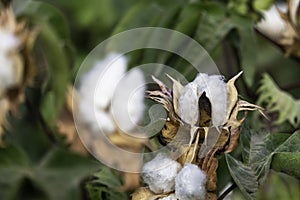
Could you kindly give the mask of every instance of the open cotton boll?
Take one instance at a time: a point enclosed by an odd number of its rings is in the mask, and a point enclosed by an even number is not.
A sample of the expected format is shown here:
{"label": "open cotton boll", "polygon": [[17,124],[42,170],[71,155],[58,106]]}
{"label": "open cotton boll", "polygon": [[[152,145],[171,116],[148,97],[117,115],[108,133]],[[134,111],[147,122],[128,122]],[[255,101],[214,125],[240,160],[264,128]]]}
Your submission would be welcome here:
{"label": "open cotton boll", "polygon": [[16,51],[18,47],[20,44],[20,40],[12,34],[9,32],[0,31],[0,81],[1,79],[0,86],[0,94],[6,89],[16,84],[17,82],[17,77],[14,71],[14,60],[10,56],[11,51]]}
{"label": "open cotton boll", "polygon": [[109,105],[114,91],[118,83],[122,78],[126,70],[127,66],[127,58],[116,53],[110,53],[104,60],[98,61],[92,69],[82,76],[79,88],[79,93],[87,98],[92,99],[94,102],[96,107],[102,109],[106,109]]}
{"label": "open cotton boll", "polygon": [[[256,28],[262,33],[267,36],[271,39],[275,41],[277,41],[281,39],[282,37],[282,35],[286,28],[286,25],[283,19],[281,18],[275,5],[274,5],[268,10],[263,12],[263,18],[258,24],[257,22]],[[279,9],[284,12],[288,11],[287,10],[287,5],[284,3],[280,4],[277,4],[278,9]]]}
{"label": "open cotton boll", "polygon": [[120,81],[113,95],[111,109],[112,115],[116,123],[121,130],[125,132],[129,132],[134,129],[137,125],[143,118],[145,108],[144,99],[146,87],[145,79],[143,73],[140,69],[133,69],[126,74]]}
{"label": "open cotton boll", "polygon": [[126,57],[120,55],[116,53],[112,53],[102,60],[98,61],[87,73],[82,76],[80,80],[80,84],[78,90],[78,105],[80,117],[83,123],[84,123],[96,134],[100,132],[100,131],[106,134],[112,133],[116,128],[113,120],[109,112],[104,111],[108,108],[109,110],[112,96],[116,86],[121,79],[126,70],[127,61]]}
{"label": "open cotton boll", "polygon": [[161,193],[170,192],[174,190],[175,180],[175,178],[178,172],[181,168],[181,165],[177,162],[168,157],[164,154],[158,154],[154,159],[144,164],[144,165],[142,169],[142,177],[144,181],[154,193]]}
{"label": "open cotton boll", "polygon": [[197,123],[199,116],[198,100],[199,98],[197,94],[197,89],[198,85],[193,82],[190,82],[182,89],[181,94],[178,101],[178,114],[181,119],[188,124],[193,125],[194,125]]}
{"label": "open cotton boll", "polygon": [[206,183],[206,174],[196,165],[187,163],[183,168],[178,174],[175,180],[175,191],[176,197],[180,200],[204,200],[206,195],[206,191],[205,187]]}
{"label": "open cotton boll", "polygon": [[0,42],[1,40],[0,47],[0,51],[4,52],[2,53],[7,53],[12,50],[17,49],[21,42],[17,37],[10,32],[6,31],[1,31],[0,29]]}
{"label": "open cotton boll", "polygon": [[224,81],[224,77],[219,75],[212,75],[214,76],[209,76],[207,87],[205,89],[206,95],[209,100],[210,100],[211,106],[211,116],[212,126],[216,127],[220,126],[224,124],[226,120],[227,108],[227,93],[226,84]]}

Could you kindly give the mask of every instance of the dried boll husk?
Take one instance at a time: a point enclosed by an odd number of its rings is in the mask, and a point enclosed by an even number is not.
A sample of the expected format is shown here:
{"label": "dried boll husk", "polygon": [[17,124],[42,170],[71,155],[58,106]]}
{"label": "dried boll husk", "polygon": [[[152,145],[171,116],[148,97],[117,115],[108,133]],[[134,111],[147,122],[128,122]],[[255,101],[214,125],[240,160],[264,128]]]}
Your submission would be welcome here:
{"label": "dried boll husk", "polygon": [[29,85],[33,83],[33,79],[35,74],[35,67],[31,52],[34,44],[37,32],[33,30],[29,30],[26,26],[26,23],[17,21],[13,12],[11,8],[9,7],[0,11],[0,33],[1,37],[5,37],[7,40],[1,40],[0,47],[1,60],[0,67],[1,68],[0,73],[7,72],[6,74],[1,74],[0,76],[2,80],[7,82],[0,84],[0,104],[2,105],[0,111],[0,145],[2,142],[1,137],[3,130],[4,126],[8,126],[5,121],[7,112],[11,111],[15,114],[17,111],[18,106],[24,99],[24,88]]}

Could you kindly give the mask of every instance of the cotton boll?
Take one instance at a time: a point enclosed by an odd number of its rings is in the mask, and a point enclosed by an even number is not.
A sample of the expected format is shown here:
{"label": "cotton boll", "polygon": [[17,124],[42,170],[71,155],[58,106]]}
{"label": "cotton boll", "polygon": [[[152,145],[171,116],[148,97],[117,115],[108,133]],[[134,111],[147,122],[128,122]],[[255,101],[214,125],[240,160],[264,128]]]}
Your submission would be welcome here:
{"label": "cotton boll", "polygon": [[[259,31],[270,38],[275,41],[277,41],[282,38],[282,35],[285,29],[286,29],[286,25],[283,19],[281,18],[275,5],[274,5],[268,10],[263,12],[263,18],[256,26]],[[277,6],[281,11],[285,12],[287,11],[287,7],[285,3],[283,4],[278,4]]]}
{"label": "cotton boll", "polygon": [[18,78],[14,71],[14,63],[15,65],[13,58],[9,54],[13,52],[11,51],[16,51],[18,47],[20,44],[20,40],[15,36],[12,33],[8,32],[0,31],[0,81],[1,79],[0,86],[0,94],[6,89],[16,84]]}
{"label": "cotton boll", "polygon": [[212,114],[211,113],[212,122],[212,126],[218,127],[224,124],[226,120],[227,108],[227,95],[226,84],[224,81],[224,77],[219,75],[212,75],[214,76],[209,76],[209,78],[207,86],[205,89],[206,95],[210,101]]}
{"label": "cotton boll", "polygon": [[17,37],[10,32],[6,31],[1,31],[0,29],[0,42],[1,40],[0,47],[0,51],[6,53],[15,49],[17,49],[21,42],[20,41]]}
{"label": "cotton boll", "polygon": [[176,197],[180,200],[204,200],[206,195],[206,187],[205,189],[206,181],[206,174],[197,166],[193,164],[186,164],[183,169],[179,172],[175,180],[175,191]]}
{"label": "cotton boll", "polygon": [[180,98],[179,96],[178,105],[178,114],[181,119],[188,124],[193,125],[194,125],[197,123],[199,116],[198,100],[199,98],[197,94],[197,84],[193,83],[195,82],[190,82],[192,83],[188,83],[182,90]]}
{"label": "cotton boll", "polygon": [[112,97],[114,91],[116,86],[123,76],[126,70],[127,66],[127,58],[116,53],[111,53],[103,60],[97,62],[93,68],[84,75],[81,79],[79,89],[79,93],[89,99],[94,102],[96,107],[104,110],[108,107]]}
{"label": "cotton boll", "polygon": [[144,99],[146,87],[145,84],[145,79],[143,73],[140,69],[133,69],[121,80],[116,89],[113,95],[111,111],[114,119],[119,128],[125,132],[129,132],[134,129],[137,125],[143,118],[145,108]]}
{"label": "cotton boll", "polygon": [[181,165],[177,162],[171,159],[165,155],[163,154],[158,154],[154,159],[144,164],[144,165],[142,169],[142,176],[145,183],[149,185],[150,190],[154,192],[155,193],[161,193],[170,192],[174,190],[175,180],[175,178],[178,172],[181,168]]}
{"label": "cotton boll", "polygon": [[93,133],[98,134],[101,132],[107,134],[114,132],[116,129],[115,124],[110,113],[105,110],[110,109],[110,105],[112,96],[116,86],[121,79],[126,70],[127,59],[119,54],[115,53],[111,53],[105,58],[97,62],[94,67],[81,77],[80,84],[78,90],[78,108],[79,114],[83,123],[89,127]]}

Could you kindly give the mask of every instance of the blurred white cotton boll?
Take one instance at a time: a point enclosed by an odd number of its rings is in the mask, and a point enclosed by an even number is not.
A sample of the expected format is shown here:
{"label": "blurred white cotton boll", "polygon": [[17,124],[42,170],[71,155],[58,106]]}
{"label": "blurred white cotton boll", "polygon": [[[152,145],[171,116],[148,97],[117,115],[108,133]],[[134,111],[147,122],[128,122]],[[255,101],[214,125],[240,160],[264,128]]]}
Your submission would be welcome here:
{"label": "blurred white cotton boll", "polygon": [[121,130],[125,132],[129,132],[134,129],[137,125],[143,118],[145,108],[144,99],[146,87],[145,83],[145,79],[143,73],[140,69],[133,69],[127,73],[123,79],[121,79],[113,95],[112,104],[112,110],[111,108],[112,115],[116,123]]}
{"label": "blurred white cotton boll", "polygon": [[175,191],[176,197],[180,200],[204,200],[206,195],[206,187],[205,189],[206,181],[206,174],[196,165],[187,163],[179,173],[176,178],[175,181]]}
{"label": "blurred white cotton boll", "polygon": [[179,98],[178,103],[178,114],[181,119],[185,122],[191,125],[195,125],[197,123],[199,116],[198,100],[199,98],[197,94],[197,90],[198,86],[194,82],[190,82],[185,86],[184,87]]}
{"label": "blurred white cotton boll", "polygon": [[219,75],[212,75],[214,76],[209,76],[207,87],[208,88],[205,88],[206,95],[210,101],[212,114],[211,113],[212,122],[212,126],[216,127],[220,126],[224,124],[226,120],[227,108],[227,95],[226,84],[224,81],[224,77]]}
{"label": "blurred white cotton boll", "polygon": [[12,58],[10,56],[11,51],[16,51],[18,47],[20,44],[20,40],[12,34],[8,32],[0,31],[0,81],[0,93],[1,95],[2,91],[12,86],[17,83],[17,79],[16,75],[14,71],[14,62]]}
{"label": "blurred white cotton boll", "polygon": [[96,108],[105,109],[108,107],[112,97],[114,91],[118,83],[121,79],[126,71],[127,65],[127,58],[116,53],[112,53],[102,60],[98,61],[91,70],[84,74],[80,81],[81,83],[79,89],[79,93],[88,98],[94,100]]}
{"label": "blurred white cotton boll", "polygon": [[1,40],[0,47],[0,51],[4,53],[8,53],[10,51],[15,49],[19,46],[21,42],[16,36],[11,33],[6,31],[1,31],[0,29],[0,42]]}
{"label": "blurred white cotton boll", "polygon": [[127,58],[119,54],[115,53],[111,53],[106,57],[102,60],[98,61],[91,69],[82,76],[80,80],[80,84],[78,90],[78,109],[80,117],[83,123],[87,125],[91,130],[94,134],[103,133],[108,134],[113,132],[117,129],[115,123],[109,112],[110,108],[111,99],[115,89],[118,83],[122,78],[125,73],[127,66]]}
{"label": "blurred white cotton boll", "polygon": [[175,161],[163,154],[158,154],[154,159],[144,164],[143,168],[142,169],[142,176],[144,181],[154,193],[161,193],[170,192],[175,189],[174,188],[175,182],[175,178],[178,172],[181,168],[181,165],[177,162]]}
{"label": "blurred white cotton boll", "polygon": [[286,25],[283,19],[281,18],[277,9],[278,8],[280,11],[285,12],[287,11],[287,6],[285,3],[281,3],[276,5],[271,6],[269,10],[263,12],[263,18],[256,26],[259,31],[270,38],[271,39],[275,41],[277,41],[282,38],[282,33],[285,31],[286,27]]}

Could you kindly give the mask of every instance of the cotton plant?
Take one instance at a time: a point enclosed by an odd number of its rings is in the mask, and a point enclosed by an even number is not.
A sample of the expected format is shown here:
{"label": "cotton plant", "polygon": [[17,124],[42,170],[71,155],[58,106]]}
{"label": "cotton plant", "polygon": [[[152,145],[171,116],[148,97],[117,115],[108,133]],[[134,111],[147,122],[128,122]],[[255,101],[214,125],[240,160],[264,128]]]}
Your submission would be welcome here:
{"label": "cotton plant", "polygon": [[[217,155],[230,152],[237,146],[239,135],[239,129],[246,117],[248,111],[256,110],[263,114],[262,108],[258,106],[245,101],[238,97],[238,92],[235,86],[235,82],[242,73],[242,71],[225,83],[225,77],[219,75],[210,75],[203,73],[199,73],[193,81],[183,85],[174,78],[167,75],[173,83],[172,88],[168,88],[164,83],[154,77],[153,78],[160,88],[160,90],[148,91],[148,97],[159,103],[168,111],[168,115],[165,126],[161,132],[162,137],[168,145],[180,152],[178,157],[173,159],[182,165],[182,170],[176,175],[175,182],[175,189],[170,193],[174,193],[177,199],[181,200],[190,199],[216,199],[216,172],[218,165]],[[140,196],[150,192],[145,189],[135,192]],[[149,187],[148,190],[156,195],[167,195],[171,192],[158,194]],[[242,117],[237,117],[239,112],[245,113]],[[157,161],[157,169],[161,166]],[[139,200],[144,198],[135,198]],[[185,187],[182,185],[189,185]]]}
{"label": "cotton plant", "polygon": [[5,120],[7,112],[10,111],[16,112],[18,104],[23,101],[24,95],[23,90],[25,86],[31,83],[33,78],[34,65],[32,61],[31,55],[31,51],[35,37],[35,32],[28,29],[26,26],[25,22],[18,22],[11,8],[3,8],[0,12],[0,81],[1,79],[0,86],[0,144],[1,142],[1,134],[3,130],[3,126],[5,125]]}
{"label": "cotton plant", "polygon": [[268,10],[263,12],[263,18],[257,23],[256,28],[260,33],[282,48],[285,51],[286,55],[290,55],[300,57],[300,42],[299,38],[300,34],[299,19],[299,14],[298,10],[300,5],[300,0],[287,0],[286,3],[279,3],[271,6]]}

